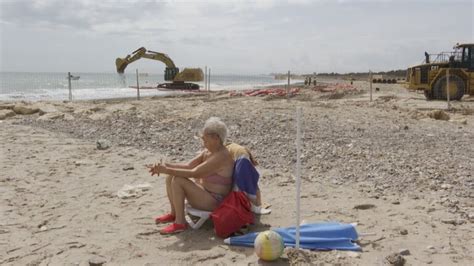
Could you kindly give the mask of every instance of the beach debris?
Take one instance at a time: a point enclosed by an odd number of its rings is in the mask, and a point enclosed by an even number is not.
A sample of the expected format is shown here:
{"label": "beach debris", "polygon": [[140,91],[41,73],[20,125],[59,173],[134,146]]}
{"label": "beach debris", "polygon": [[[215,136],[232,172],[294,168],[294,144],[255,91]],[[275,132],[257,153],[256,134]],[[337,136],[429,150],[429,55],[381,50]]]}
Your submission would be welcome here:
{"label": "beach debris", "polygon": [[456,118],[458,119],[451,119],[450,122],[457,123],[459,123],[463,125],[467,125],[467,119],[463,118],[459,119],[461,118]]}
{"label": "beach debris", "polygon": [[149,190],[152,186],[148,183],[141,183],[143,184],[132,185],[126,184],[117,192],[117,196],[122,199],[125,199],[135,197],[141,197],[144,193],[144,192]]}
{"label": "beach debris", "polygon": [[364,210],[371,209],[377,207],[373,204],[358,204],[360,205],[356,205],[355,204],[354,209]]}
{"label": "beach debris", "polygon": [[134,170],[134,166],[132,165],[128,165],[126,166],[125,166],[121,169],[124,171]]}
{"label": "beach debris", "polygon": [[105,139],[99,139],[98,141],[97,139],[96,146],[98,150],[105,150],[109,148],[110,148],[111,145],[109,141]]}
{"label": "beach debris", "polygon": [[88,262],[89,262],[89,266],[101,266],[107,262],[108,261],[104,258],[99,256],[95,256],[91,258],[90,258]]}
{"label": "beach debris", "polygon": [[388,264],[397,266],[401,266],[405,265],[406,260],[398,253],[392,253],[385,257],[385,260]]}
{"label": "beach debris", "polygon": [[431,245],[430,245],[426,247],[425,251],[429,253],[433,254],[437,253],[436,247],[435,247]]}
{"label": "beach debris", "polygon": [[57,113],[60,111],[55,106],[48,104],[38,103],[34,105],[39,109],[38,113],[41,115],[43,115],[49,113]]}
{"label": "beach debris", "polygon": [[11,110],[7,109],[4,109],[0,110],[0,120],[3,120],[9,117],[11,117],[15,115],[15,112]]}
{"label": "beach debris", "polygon": [[422,112],[418,110],[414,109],[413,109],[409,111],[408,112],[407,114],[410,118],[418,120],[422,119],[427,118],[427,116],[426,112]]}
{"label": "beach debris", "polygon": [[0,106],[0,110],[8,109],[12,110],[14,108],[15,104],[3,103],[1,103]]}
{"label": "beach debris", "polygon": [[450,189],[454,186],[453,185],[445,183],[441,184],[440,188],[446,190]]}
{"label": "beach debris", "polygon": [[466,214],[466,215],[469,220],[469,221],[474,222],[474,213],[470,213]]}
{"label": "beach debris", "polygon": [[411,254],[409,250],[410,249],[400,249],[398,253],[403,256],[406,256]]}
{"label": "beach debris", "polygon": [[407,235],[408,234],[408,230],[406,229],[402,229],[398,232],[402,235]]}
{"label": "beach debris", "polygon": [[441,222],[445,224],[460,225],[464,224],[465,222],[466,224],[466,221],[462,219],[442,219]]}
{"label": "beach debris", "polygon": [[39,228],[44,227],[46,224],[47,226],[48,220],[45,220],[43,221],[39,224],[36,226]]}
{"label": "beach debris", "polygon": [[57,112],[53,112],[51,113],[46,113],[43,115],[37,118],[37,120],[42,121],[54,120],[55,119],[64,118],[64,113]]}
{"label": "beach debris", "polygon": [[90,160],[76,160],[75,159],[74,164],[76,167],[80,166],[93,164],[94,162]]}
{"label": "beach debris", "polygon": [[66,225],[63,225],[55,227],[47,227],[46,225],[42,225],[43,226],[39,227],[39,230],[38,231],[34,232],[34,234],[50,231],[60,229],[66,228]]}
{"label": "beach debris", "polygon": [[264,96],[268,95],[277,96],[289,96],[291,97],[299,93],[300,89],[301,88],[291,88],[291,89],[287,91],[287,89],[283,88],[268,88],[264,89],[256,89],[250,90],[236,91],[232,91],[228,94],[231,96]]}
{"label": "beach debris", "polygon": [[392,100],[396,100],[398,97],[395,95],[381,95],[383,96],[379,96],[376,100],[376,101],[383,102],[388,102]]}
{"label": "beach debris", "polygon": [[39,108],[33,106],[29,106],[24,104],[19,103],[21,104],[18,104],[13,107],[13,111],[17,114],[26,115],[37,113],[39,110]]}
{"label": "beach debris", "polygon": [[434,110],[429,113],[428,114],[429,117],[436,120],[442,120],[447,121],[451,118],[450,117],[447,113],[442,110]]}

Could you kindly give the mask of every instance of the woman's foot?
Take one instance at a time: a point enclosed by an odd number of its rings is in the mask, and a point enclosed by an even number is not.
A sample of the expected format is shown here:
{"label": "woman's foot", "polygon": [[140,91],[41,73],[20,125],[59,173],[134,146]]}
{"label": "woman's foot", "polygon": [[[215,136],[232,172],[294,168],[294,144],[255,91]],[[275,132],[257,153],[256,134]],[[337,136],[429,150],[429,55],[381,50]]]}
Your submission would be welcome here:
{"label": "woman's foot", "polygon": [[160,234],[164,235],[173,234],[185,231],[187,228],[187,224],[182,224],[172,223],[172,224],[160,230]]}
{"label": "woman's foot", "polygon": [[175,215],[174,215],[170,213],[163,215],[155,218],[155,222],[156,224],[165,223],[173,222],[175,219]]}
{"label": "woman's foot", "polygon": [[251,211],[256,214],[263,215],[269,214],[271,213],[271,209],[267,207],[265,209],[264,205],[258,206],[251,204]]}

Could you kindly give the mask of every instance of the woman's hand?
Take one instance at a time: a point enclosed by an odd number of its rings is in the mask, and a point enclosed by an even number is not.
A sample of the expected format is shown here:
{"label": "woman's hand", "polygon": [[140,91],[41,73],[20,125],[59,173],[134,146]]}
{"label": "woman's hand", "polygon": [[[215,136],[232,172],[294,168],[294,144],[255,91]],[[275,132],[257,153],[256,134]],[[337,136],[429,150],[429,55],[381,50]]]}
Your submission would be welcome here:
{"label": "woman's hand", "polygon": [[167,168],[166,166],[166,162],[165,164],[161,163],[156,163],[158,164],[155,164],[153,169],[159,176],[159,173],[166,173]]}
{"label": "woman's hand", "polygon": [[156,174],[158,176],[159,176],[159,172],[157,170],[156,172],[155,165],[151,164],[147,164],[149,165],[145,165],[148,169],[148,170],[151,175],[152,176]]}
{"label": "woman's hand", "polygon": [[167,165],[165,164],[167,163],[163,164],[161,160],[160,163],[154,164],[149,164],[145,165],[148,169],[148,170],[151,175],[152,176],[156,174],[158,177],[160,173],[165,172],[163,171],[167,168],[163,165]]}
{"label": "woman's hand", "polygon": [[167,168],[166,167],[166,163],[164,163],[164,165],[162,160],[160,160],[160,163],[144,165],[148,168],[148,170],[151,175],[152,176],[156,174],[158,177],[160,174],[165,172]]}

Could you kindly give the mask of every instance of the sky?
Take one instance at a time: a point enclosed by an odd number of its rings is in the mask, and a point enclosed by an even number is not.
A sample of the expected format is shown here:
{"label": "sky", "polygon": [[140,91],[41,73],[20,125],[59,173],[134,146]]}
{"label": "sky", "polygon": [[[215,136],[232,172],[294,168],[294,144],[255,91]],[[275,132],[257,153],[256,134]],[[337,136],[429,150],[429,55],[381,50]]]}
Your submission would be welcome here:
{"label": "sky", "polygon": [[[474,0],[311,0],[259,0],[253,1],[219,0],[188,1],[106,0],[0,0],[0,71],[29,72],[115,72],[115,58],[128,55],[141,46],[150,50],[166,53],[179,68],[209,66],[213,73],[264,74],[279,72],[305,73],[385,71],[404,68],[421,62],[424,58],[424,52],[435,53],[451,50],[457,42],[474,42]],[[125,72],[134,72],[136,68],[141,72],[162,73],[165,67],[161,62],[145,59],[130,64]]]}

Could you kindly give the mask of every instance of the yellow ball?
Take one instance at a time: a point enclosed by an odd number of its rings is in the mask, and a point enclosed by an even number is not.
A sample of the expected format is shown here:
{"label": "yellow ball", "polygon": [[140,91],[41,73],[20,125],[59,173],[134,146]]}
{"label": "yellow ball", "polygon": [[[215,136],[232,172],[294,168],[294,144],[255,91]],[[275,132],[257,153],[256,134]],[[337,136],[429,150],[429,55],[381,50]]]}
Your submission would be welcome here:
{"label": "yellow ball", "polygon": [[284,247],[284,243],[282,238],[277,232],[269,230],[259,233],[254,242],[255,251],[257,256],[261,259],[267,261],[272,261],[278,259],[282,255]]}

